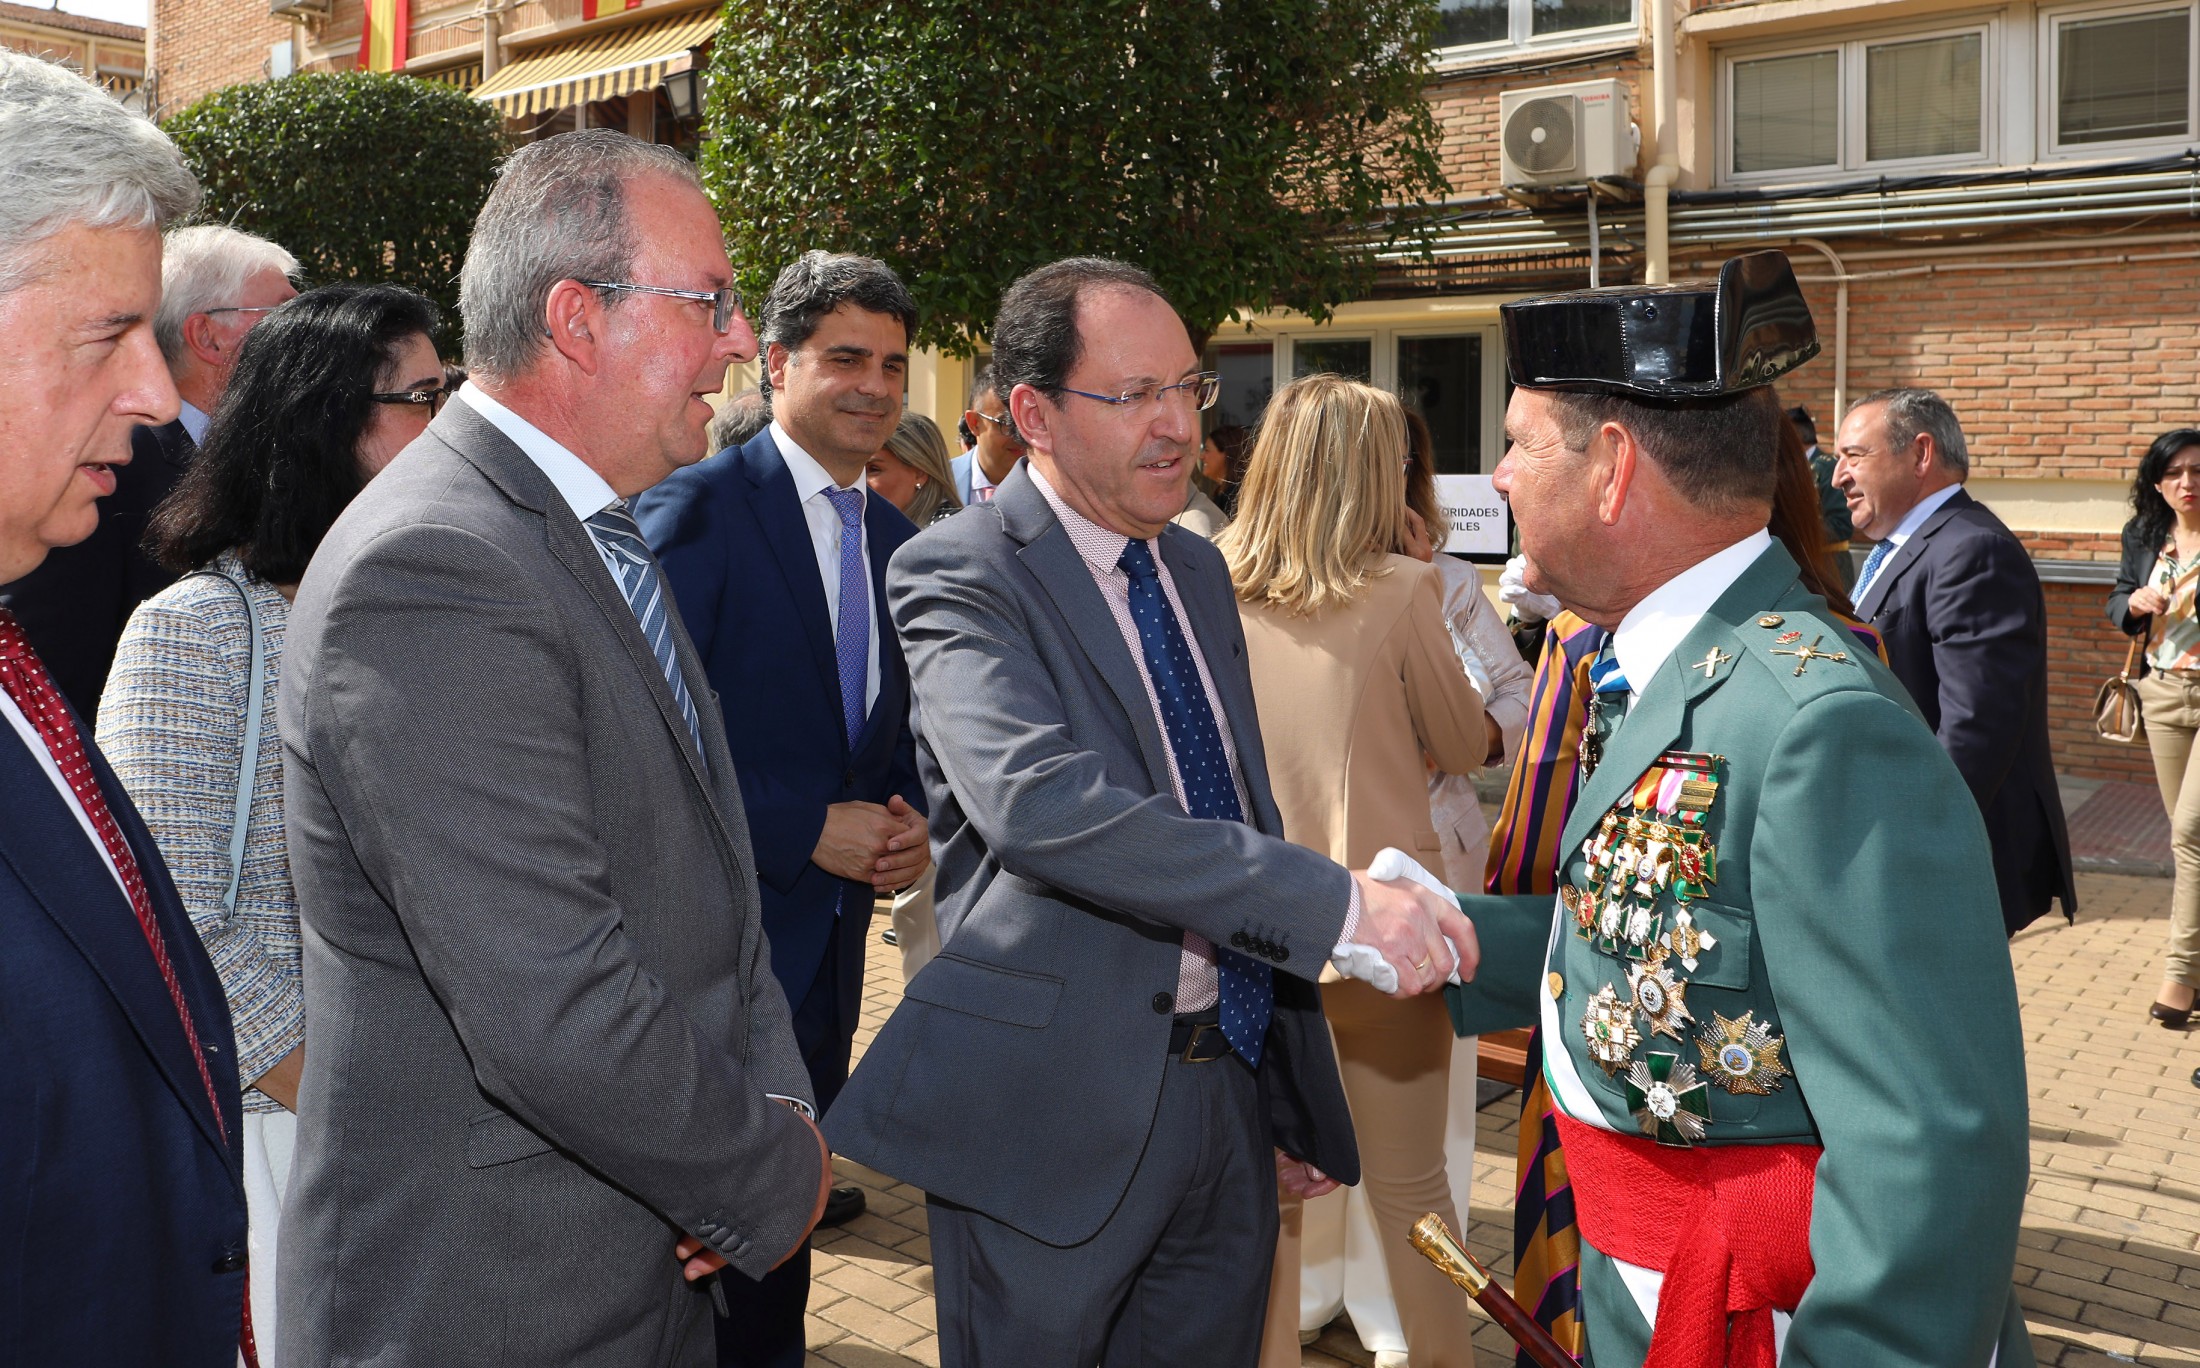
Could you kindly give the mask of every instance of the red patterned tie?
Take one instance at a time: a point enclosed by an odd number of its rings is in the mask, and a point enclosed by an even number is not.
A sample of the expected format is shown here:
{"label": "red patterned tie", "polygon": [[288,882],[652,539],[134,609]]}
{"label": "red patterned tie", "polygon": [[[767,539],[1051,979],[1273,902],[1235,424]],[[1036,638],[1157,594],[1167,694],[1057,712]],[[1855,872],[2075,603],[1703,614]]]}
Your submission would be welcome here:
{"label": "red patterned tie", "polygon": [[[0,606],[0,685],[39,732],[57,768],[84,810],[119,874],[137,921],[173,1003],[224,1142],[228,1140],[224,1115],[199,1036],[155,915],[142,873],[97,783],[75,722],[11,611]],[[256,1346],[252,1331],[248,1273],[239,1344],[247,1368],[257,1368]]]}

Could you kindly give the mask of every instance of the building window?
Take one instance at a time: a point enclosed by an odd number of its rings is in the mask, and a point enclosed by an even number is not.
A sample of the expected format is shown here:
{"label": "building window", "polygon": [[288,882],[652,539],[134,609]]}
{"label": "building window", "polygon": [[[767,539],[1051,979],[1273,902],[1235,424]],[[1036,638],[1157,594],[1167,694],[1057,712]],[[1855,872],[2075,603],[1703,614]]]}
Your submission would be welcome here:
{"label": "building window", "polygon": [[1211,346],[1205,364],[1222,372],[1224,384],[1213,426],[1230,423],[1256,427],[1273,391],[1286,381],[1326,371],[1390,390],[1427,420],[1433,438],[1436,474],[1490,473],[1503,453],[1504,367],[1484,360],[1499,355],[1495,328],[1452,324],[1429,332],[1412,327],[1381,326],[1340,337],[1324,329],[1286,333],[1275,342]]}
{"label": "building window", "polygon": [[1437,47],[1451,49],[1491,45],[1564,42],[1590,36],[1625,32],[1635,24],[1634,0],[1441,0]]}
{"label": "building window", "polygon": [[1725,60],[1724,176],[1742,179],[1775,179],[1799,173],[1840,173],[1880,168],[1977,162],[1989,158],[1988,77],[1989,28],[1979,27],[1959,31],[1820,45],[1807,50],[1738,55]]}
{"label": "building window", "polygon": [[2182,144],[2195,135],[2195,7],[2187,5],[2171,9],[2056,14],[2048,15],[2045,60],[2047,89],[2043,107],[2051,151],[2092,154],[2141,143]]}

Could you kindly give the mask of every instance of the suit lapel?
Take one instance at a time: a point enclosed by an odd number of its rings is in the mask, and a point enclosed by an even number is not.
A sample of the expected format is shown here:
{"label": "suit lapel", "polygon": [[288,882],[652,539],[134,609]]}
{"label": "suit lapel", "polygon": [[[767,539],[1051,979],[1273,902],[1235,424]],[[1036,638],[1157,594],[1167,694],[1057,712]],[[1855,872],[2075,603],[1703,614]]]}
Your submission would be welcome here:
{"label": "suit lapel", "polygon": [[791,596],[823,688],[840,706],[842,702],[831,616],[802,505],[791,474],[768,428],[738,452],[744,473],[751,484],[751,507],[763,538],[772,551]]}
{"label": "suit lapel", "polygon": [[1107,685],[1130,720],[1156,793],[1173,793],[1166,751],[1155,712],[1137,665],[1088,566],[1021,463],[1000,488],[991,505],[1010,535],[1025,543],[1018,555],[1070,625],[1071,635]]}
{"label": "suit lapel", "polygon": [[1893,587],[1922,556],[1929,538],[1961,509],[1975,502],[1960,486],[1954,494],[1929,516],[1890,558],[1869,586],[1867,601],[1858,605],[1859,615],[1869,621],[1877,616]]}
{"label": "suit lapel", "polygon": [[[1796,580],[1796,566],[1782,544],[1775,541],[1724,591],[1657,670],[1635,706],[1611,740],[1609,748],[1571,810],[1558,849],[1562,862],[1578,849],[1594,825],[1630,790],[1637,779],[1678,739],[1691,705],[1729,679],[1738,661],[1723,648],[1733,640],[1737,624],[1766,605],[1779,602]],[[1716,646],[1728,657],[1707,671],[1703,664]]]}
{"label": "suit lapel", "polygon": [[[226,1157],[228,1152],[172,1001],[130,903],[83,828],[12,726],[0,727],[0,787],[11,795],[7,821],[0,824],[0,855],[106,985],[165,1080],[207,1141]],[[159,898],[157,853],[132,846],[153,897]],[[95,774],[110,797],[119,791],[110,772],[94,761]],[[162,927],[164,939],[191,932],[181,917]],[[197,1021],[209,1036],[213,1021]]]}

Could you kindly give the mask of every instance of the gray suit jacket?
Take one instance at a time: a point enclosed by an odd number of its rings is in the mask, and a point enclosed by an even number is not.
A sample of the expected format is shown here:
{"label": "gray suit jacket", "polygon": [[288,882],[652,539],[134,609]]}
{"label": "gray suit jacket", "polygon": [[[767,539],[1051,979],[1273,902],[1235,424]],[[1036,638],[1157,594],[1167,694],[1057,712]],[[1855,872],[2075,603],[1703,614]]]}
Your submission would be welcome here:
{"label": "gray suit jacket", "polygon": [[810,1096],[759,922],[754,867],[720,715],[676,611],[673,632],[703,728],[706,770],[634,617],[582,526],[540,469],[472,409],[454,403],[345,512],[316,553],[291,615],[279,709],[285,747],[288,844],[301,909],[307,1045],[297,1152],[281,1239],[280,1360],[303,1365],[703,1365],[712,1362],[711,1296],[686,1284],[671,1249],[682,1231],[704,1237],[741,1272],[760,1275],[800,1240],[820,1183],[818,1143],[798,1116],[765,1094]]}
{"label": "gray suit jacket", "polygon": [[888,600],[912,673],[920,771],[931,803],[942,953],[920,970],[826,1119],[834,1150],[1057,1246],[1079,1243],[1100,1230],[1125,1193],[1157,1111],[1185,929],[1273,962],[1278,1005],[1259,1075],[1276,1144],[1346,1182],[1357,1180],[1358,1156],[1314,982],[1338,936],[1350,894],[1349,874],[1323,856],[1285,842],[1270,789],[1237,608],[1220,554],[1193,533],[1170,527],[1158,541],[1229,719],[1251,804],[1250,823],[1189,818],[1173,796],[1160,726],[1133,659],[1088,568],[1023,466],[992,500],[922,532],[895,555],[888,571]]}

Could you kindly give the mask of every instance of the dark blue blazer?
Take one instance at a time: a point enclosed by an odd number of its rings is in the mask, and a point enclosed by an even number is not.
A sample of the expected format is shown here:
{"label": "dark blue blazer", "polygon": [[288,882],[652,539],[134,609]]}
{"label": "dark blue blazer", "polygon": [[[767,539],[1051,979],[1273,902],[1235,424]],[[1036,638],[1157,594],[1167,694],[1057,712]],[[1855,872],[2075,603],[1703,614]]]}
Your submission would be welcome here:
{"label": "dark blue blazer", "polygon": [[146,879],[155,913],[203,1044],[224,1116],[218,1125],[172,1003],[129,903],[86,834],[12,726],[0,724],[0,1171],[0,1365],[162,1365],[177,1368],[228,1368],[236,1362],[248,1225],[239,1150],[240,1094],[224,992],[146,828],[105,760],[90,750],[96,777]]}
{"label": "dark blue blazer", "polygon": [[1858,613],[1881,633],[1891,670],[1899,678],[1974,793],[1989,833],[2006,930],[2012,936],[2060,900],[2065,916],[2074,919],[2077,901],[2067,827],[2056,779],[2048,730],[2046,605],[2039,576],[2020,540],[1988,509],[1959,488],[1881,568],[1858,603]]}
{"label": "dark blue blazer", "polygon": [[837,905],[857,934],[842,938],[846,952],[860,956],[873,900],[869,884],[840,880],[810,862],[830,804],[846,801],[886,802],[894,793],[924,811],[909,717],[908,673],[883,595],[887,560],[917,529],[884,499],[867,499],[865,521],[880,658],[880,694],[853,749],[846,741],[831,616],[794,482],[768,428],[740,448],[730,448],[673,475],[635,501],[636,518],[659,558],[723,712],[761,882],[762,917],[776,974],[792,1005],[801,1003],[821,963]]}

